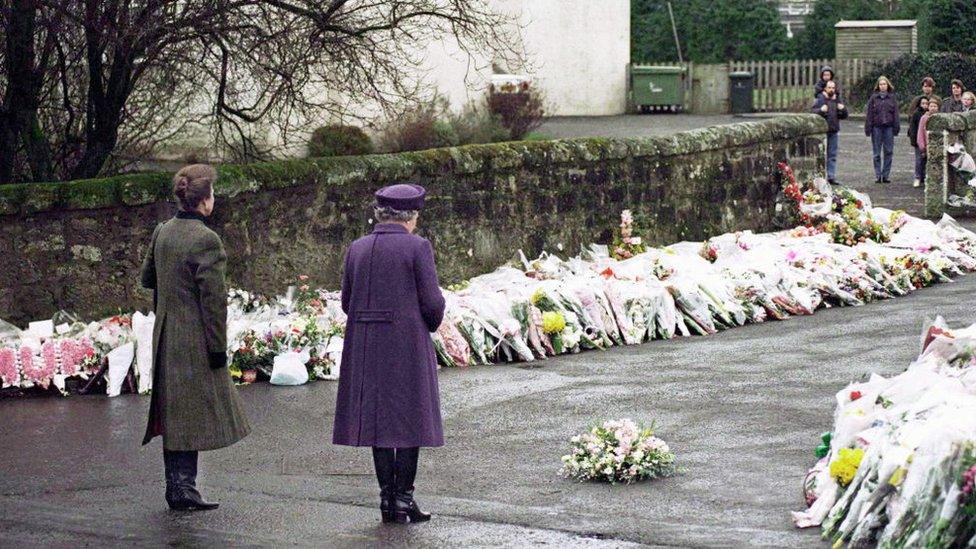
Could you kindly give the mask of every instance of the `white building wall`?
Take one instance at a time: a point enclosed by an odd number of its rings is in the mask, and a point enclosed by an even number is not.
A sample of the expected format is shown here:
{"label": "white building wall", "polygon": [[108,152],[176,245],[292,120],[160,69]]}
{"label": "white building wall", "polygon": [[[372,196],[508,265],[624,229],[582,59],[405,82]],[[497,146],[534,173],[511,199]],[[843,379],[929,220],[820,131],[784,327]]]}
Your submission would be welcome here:
{"label": "white building wall", "polygon": [[[546,94],[548,115],[611,115],[626,112],[627,65],[630,61],[630,0],[492,0],[499,9],[516,16],[522,25],[522,41],[529,69],[524,71],[516,67],[507,67],[507,71],[526,74]],[[490,59],[471,59],[452,42],[431,45],[426,58],[428,82],[451,101],[456,108],[480,98],[486,88],[492,72]]]}

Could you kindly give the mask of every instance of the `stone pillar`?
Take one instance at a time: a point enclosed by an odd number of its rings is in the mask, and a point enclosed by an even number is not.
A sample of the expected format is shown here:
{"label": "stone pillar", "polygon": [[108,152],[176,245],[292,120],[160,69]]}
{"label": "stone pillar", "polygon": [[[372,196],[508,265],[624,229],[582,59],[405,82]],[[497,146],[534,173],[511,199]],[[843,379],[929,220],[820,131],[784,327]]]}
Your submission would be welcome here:
{"label": "stone pillar", "polygon": [[927,124],[928,136],[928,155],[926,169],[925,200],[925,216],[931,218],[938,218],[951,209],[946,205],[950,194],[962,194],[967,190],[963,187],[966,183],[959,176],[954,169],[949,166],[945,147],[961,142],[968,153],[976,157],[976,110],[965,113],[939,114],[932,117]]}

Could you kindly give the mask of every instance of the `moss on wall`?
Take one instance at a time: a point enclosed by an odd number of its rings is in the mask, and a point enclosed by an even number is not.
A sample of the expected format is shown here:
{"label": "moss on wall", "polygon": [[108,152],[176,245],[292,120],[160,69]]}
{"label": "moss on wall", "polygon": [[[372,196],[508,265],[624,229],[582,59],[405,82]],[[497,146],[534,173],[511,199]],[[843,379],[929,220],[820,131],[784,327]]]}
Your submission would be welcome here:
{"label": "moss on wall", "polygon": [[[443,284],[493,269],[522,249],[530,256],[544,249],[575,253],[583,243],[608,241],[621,209],[632,208],[645,222],[647,240],[658,244],[705,237],[733,229],[772,229],[778,185],[775,164],[788,159],[799,172],[822,171],[825,124],[819,115],[796,115],[775,119],[695,130],[666,137],[623,139],[599,138],[475,145],[406,153],[221,166],[215,191],[218,199],[212,225],[223,237],[228,250],[230,283],[263,292],[278,293],[296,274],[307,274],[317,283],[334,288],[338,283],[344,246],[369,230],[372,193],[382,185],[409,179],[429,187],[429,198],[419,232],[434,243]],[[151,295],[137,287],[137,270],[154,226],[174,213],[169,197],[170,175],[153,173],[65,183],[0,186],[0,254],[7,260],[0,264],[0,318],[21,322],[43,317],[63,308],[87,315],[146,306]]]}

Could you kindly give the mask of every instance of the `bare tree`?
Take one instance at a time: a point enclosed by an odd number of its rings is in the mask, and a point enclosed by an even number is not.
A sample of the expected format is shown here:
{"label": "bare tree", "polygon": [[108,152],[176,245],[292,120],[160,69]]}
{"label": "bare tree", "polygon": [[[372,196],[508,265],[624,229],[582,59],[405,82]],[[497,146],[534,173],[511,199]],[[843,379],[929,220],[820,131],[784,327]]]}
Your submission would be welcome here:
{"label": "bare tree", "polygon": [[259,158],[268,152],[260,133],[272,131],[286,144],[293,133],[327,117],[346,118],[357,116],[348,106],[370,104],[387,113],[403,102],[416,99],[421,84],[416,77],[425,47],[439,40],[451,39],[472,56],[516,66],[522,65],[519,27],[510,17],[491,8],[487,0],[4,0],[0,14],[5,45],[0,61],[5,78],[0,83],[0,183],[98,176],[107,166],[117,165],[121,151],[144,152],[193,126],[208,131],[212,144],[234,152],[241,159]]}

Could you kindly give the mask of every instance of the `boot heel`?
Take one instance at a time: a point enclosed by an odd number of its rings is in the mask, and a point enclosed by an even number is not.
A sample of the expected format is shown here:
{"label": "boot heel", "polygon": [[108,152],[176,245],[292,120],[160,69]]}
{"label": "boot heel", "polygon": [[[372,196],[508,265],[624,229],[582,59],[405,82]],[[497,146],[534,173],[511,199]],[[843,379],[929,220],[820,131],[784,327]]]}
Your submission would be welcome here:
{"label": "boot heel", "polygon": [[398,524],[406,524],[410,522],[409,516],[407,512],[403,512],[397,511],[394,515],[394,522]]}
{"label": "boot heel", "polygon": [[381,511],[382,521],[384,523],[390,523],[395,522],[396,514],[392,511]]}

